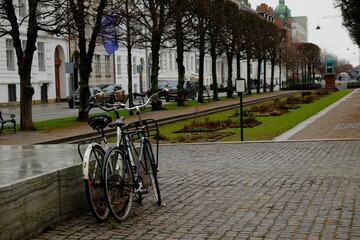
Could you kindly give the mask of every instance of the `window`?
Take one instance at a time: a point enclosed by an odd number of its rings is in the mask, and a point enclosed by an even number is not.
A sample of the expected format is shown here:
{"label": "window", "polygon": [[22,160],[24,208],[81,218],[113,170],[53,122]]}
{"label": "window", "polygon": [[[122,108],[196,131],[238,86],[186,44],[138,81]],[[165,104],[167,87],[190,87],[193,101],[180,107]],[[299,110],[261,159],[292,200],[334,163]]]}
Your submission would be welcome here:
{"label": "window", "polygon": [[38,63],[39,71],[45,71],[45,51],[44,42],[38,42],[38,47],[37,45],[38,49],[37,49],[38,51]]}
{"label": "window", "polygon": [[16,85],[14,84],[9,84],[8,87],[8,101],[11,102],[16,102]]}
{"label": "window", "polygon": [[162,63],[163,65],[162,54],[160,54],[159,57],[159,61],[160,71],[164,70],[161,68],[163,68]]}
{"label": "window", "polygon": [[190,70],[189,65],[189,61],[190,63],[189,59],[189,55],[188,54],[185,58],[185,66],[186,70]]}
{"label": "window", "polygon": [[117,75],[120,76],[121,74],[121,56],[117,56]]}
{"label": "window", "polygon": [[26,50],[27,40],[23,40],[21,41],[22,49],[24,52]]}
{"label": "window", "polygon": [[101,76],[101,60],[100,55],[96,54],[95,57],[95,75],[97,76]]}
{"label": "window", "polygon": [[172,71],[173,69],[173,56],[170,52],[169,57],[169,70]]}
{"label": "window", "polygon": [[25,17],[26,15],[26,5],[24,0],[18,0],[19,13],[19,17]]}
{"label": "window", "polygon": [[191,67],[191,71],[195,70],[194,69],[194,56],[191,56],[191,63],[190,61]]}
{"label": "window", "polygon": [[13,40],[11,39],[6,39],[6,52],[7,68],[9,70],[14,70],[15,68],[14,50],[13,44]]}
{"label": "window", "polygon": [[132,62],[133,60],[132,65],[132,70],[133,74],[136,74],[137,72],[136,57],[133,57],[133,58]]}
{"label": "window", "polygon": [[105,57],[105,72],[106,76],[110,76],[111,74],[111,66],[110,57],[111,56],[107,55]]}
{"label": "window", "polygon": [[163,65],[164,71],[167,71],[167,53],[164,53],[163,56],[164,60],[163,58],[163,62],[164,66]]}
{"label": "window", "polygon": [[176,72],[178,69],[177,56],[177,54],[175,54],[175,68]]}

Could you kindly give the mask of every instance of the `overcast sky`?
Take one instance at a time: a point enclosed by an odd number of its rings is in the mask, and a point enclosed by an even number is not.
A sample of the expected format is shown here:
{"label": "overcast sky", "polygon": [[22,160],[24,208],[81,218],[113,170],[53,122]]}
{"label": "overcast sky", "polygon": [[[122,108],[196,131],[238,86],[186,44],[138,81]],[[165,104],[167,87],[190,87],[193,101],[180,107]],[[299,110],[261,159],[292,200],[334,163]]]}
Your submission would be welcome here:
{"label": "overcast sky", "polygon": [[[334,7],[333,0],[285,0],[285,4],[291,9],[292,16],[307,16],[308,20],[308,41],[317,45],[322,49],[324,49],[336,55],[340,59],[348,60],[353,66],[360,65],[359,54],[359,49],[352,41],[349,36],[348,32],[345,27],[342,26],[342,18],[339,9]],[[274,9],[278,6],[280,0],[248,0],[254,10],[260,3],[265,3]],[[319,30],[315,30],[318,24],[322,28]]]}

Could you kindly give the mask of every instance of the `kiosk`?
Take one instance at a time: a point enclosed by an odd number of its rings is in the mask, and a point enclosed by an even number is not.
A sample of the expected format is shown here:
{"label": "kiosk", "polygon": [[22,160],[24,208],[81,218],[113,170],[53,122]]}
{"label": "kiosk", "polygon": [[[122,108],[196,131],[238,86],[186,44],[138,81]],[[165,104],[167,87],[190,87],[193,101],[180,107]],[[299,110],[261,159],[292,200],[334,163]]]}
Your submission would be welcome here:
{"label": "kiosk", "polygon": [[325,88],[328,89],[332,89],[332,90],[336,89],[335,78],[336,74],[335,73],[335,64],[334,60],[330,57],[325,61],[325,75],[324,73],[325,81]]}

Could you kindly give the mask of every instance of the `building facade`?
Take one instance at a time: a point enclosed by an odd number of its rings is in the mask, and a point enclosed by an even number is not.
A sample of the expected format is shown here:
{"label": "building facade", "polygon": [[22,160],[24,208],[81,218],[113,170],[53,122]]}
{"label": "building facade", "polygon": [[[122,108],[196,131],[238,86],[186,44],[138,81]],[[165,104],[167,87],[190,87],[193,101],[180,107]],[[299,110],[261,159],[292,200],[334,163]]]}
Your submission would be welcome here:
{"label": "building facade", "polygon": [[[79,72],[79,52],[76,39],[52,36],[44,34],[42,36],[40,31],[33,63],[31,79],[35,92],[33,99],[33,104],[44,103],[49,103],[59,101],[66,101],[67,97],[78,88],[80,79]],[[92,71],[89,81],[89,85],[119,84],[128,92],[127,53],[126,47],[121,47],[113,54],[109,56],[106,52],[100,40],[95,50]],[[10,36],[0,37],[0,51],[7,52],[0,57],[0,106],[4,105],[19,104],[20,99],[20,81],[16,61],[16,57]],[[132,90],[138,92],[146,92],[150,87],[150,80],[151,54],[150,49],[132,49]],[[177,74],[176,51],[173,49],[162,49],[160,56],[160,66],[159,79],[172,80],[177,80]],[[199,68],[199,57],[197,51],[195,50],[190,52],[186,52],[184,57],[185,75],[186,79],[196,81],[198,80]],[[220,56],[216,61],[217,79],[219,85],[225,87],[227,82],[227,61],[225,57]],[[212,61],[210,56],[206,54],[204,68],[204,84],[208,89],[212,83]],[[239,0],[233,0],[244,10],[256,12],[247,1]],[[263,9],[259,9],[259,14],[266,19],[275,23],[278,21],[274,13],[270,12],[265,15],[262,13]],[[250,78],[255,79],[257,75],[257,61],[251,63],[250,74]],[[243,60],[240,65],[241,78],[247,78],[247,73],[246,62]],[[279,73],[279,68],[275,67],[275,83],[278,84],[280,78],[285,80],[284,72]],[[235,83],[236,73],[236,62],[234,58],[233,67],[233,83]],[[269,74],[271,67],[270,62],[261,68],[266,68]],[[26,24],[21,29],[25,42]],[[270,83],[270,73],[264,80]]]}

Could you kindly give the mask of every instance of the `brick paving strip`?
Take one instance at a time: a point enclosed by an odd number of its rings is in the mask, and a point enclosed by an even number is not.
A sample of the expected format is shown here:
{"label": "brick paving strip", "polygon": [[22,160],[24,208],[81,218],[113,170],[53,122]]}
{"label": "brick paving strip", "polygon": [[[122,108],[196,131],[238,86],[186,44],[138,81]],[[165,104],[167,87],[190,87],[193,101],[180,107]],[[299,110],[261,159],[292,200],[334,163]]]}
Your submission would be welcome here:
{"label": "brick paving strip", "polygon": [[317,139],[335,139],[356,138],[360,138],[360,89],[356,89],[345,97],[322,111],[306,120],[302,123],[294,127],[294,129],[289,130],[289,133],[285,133],[277,137],[277,139],[284,140],[294,140]]}
{"label": "brick paving strip", "polygon": [[33,239],[360,239],[360,140],[350,140],[265,142],[161,145],[161,150],[159,180],[163,199],[167,206],[157,207],[154,203],[154,196],[147,195],[141,207],[135,203],[129,219],[122,223],[118,223],[111,219],[99,224],[89,213],[62,223],[55,228]]}

